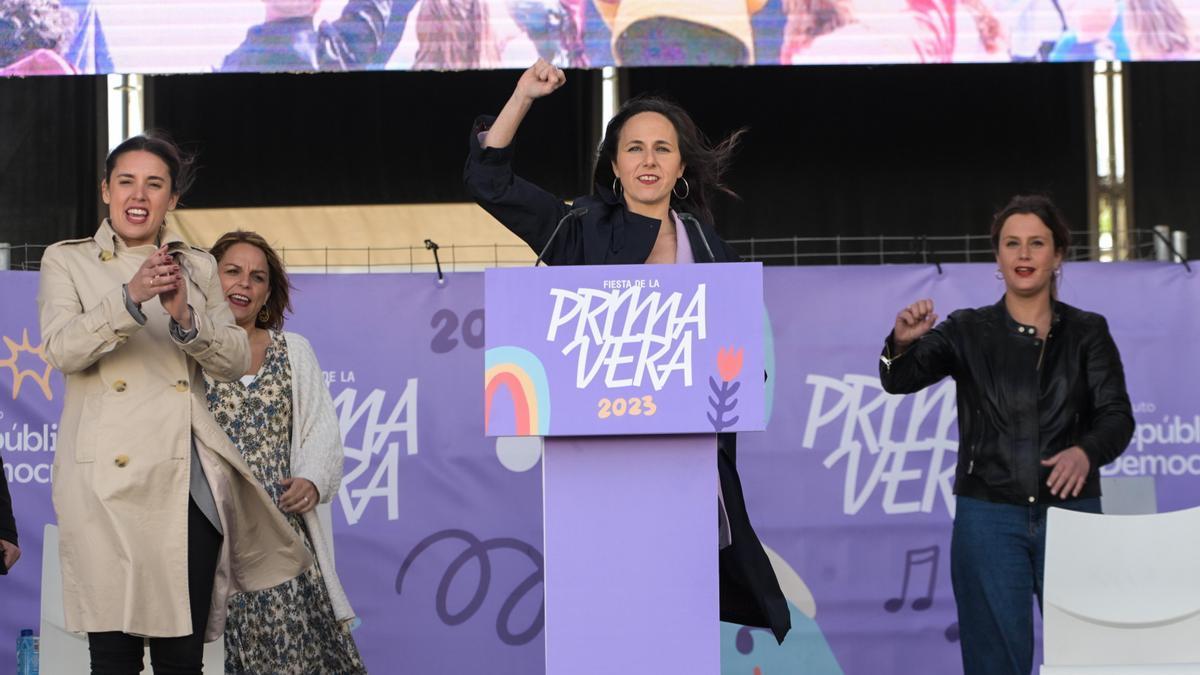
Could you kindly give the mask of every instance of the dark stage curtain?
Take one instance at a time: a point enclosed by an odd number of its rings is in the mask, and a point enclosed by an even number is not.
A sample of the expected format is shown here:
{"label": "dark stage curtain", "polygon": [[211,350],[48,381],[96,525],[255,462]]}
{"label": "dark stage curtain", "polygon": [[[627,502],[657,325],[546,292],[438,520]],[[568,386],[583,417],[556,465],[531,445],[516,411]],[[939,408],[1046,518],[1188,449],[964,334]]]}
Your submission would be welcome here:
{"label": "dark stage curtain", "polygon": [[1200,248],[1200,125],[1197,121],[1197,112],[1200,108],[1200,62],[1168,63],[1126,63],[1129,74],[1129,109],[1131,124],[1130,162],[1134,190],[1133,221],[1135,228],[1149,228],[1162,224],[1187,231],[1191,258],[1195,259]]}
{"label": "dark stage curtain", "polygon": [[[719,230],[728,238],[897,234],[976,234],[985,232],[991,213],[1018,191],[1046,191],[1055,197],[1077,228],[1085,227],[1088,135],[1082,95],[1091,64],[834,67],[668,68],[621,71],[627,93],[658,92],[680,101],[713,139],[742,126],[750,127],[727,181],[743,199],[719,199],[715,206]],[[148,119],[199,153],[200,175],[185,203],[192,208],[347,204],[456,202],[468,199],[460,181],[469,128],[476,114],[498,112],[520,73],[496,72],[169,76],[152,79]],[[93,77],[0,79],[0,241],[44,243],[90,233],[96,224],[100,117]],[[1195,230],[1200,193],[1190,188],[1200,176],[1200,129],[1191,121],[1198,64],[1130,64],[1135,225],[1146,228],[1159,223]],[[571,71],[565,89],[537,103],[518,135],[517,171],[563,198],[588,192],[596,142],[594,108],[600,73]]]}
{"label": "dark stage curtain", "polygon": [[[0,78],[0,241],[12,244],[48,244],[63,239],[91,235],[98,224],[99,181],[100,177],[97,142],[101,121],[98,117],[98,80],[88,76],[63,77]],[[13,265],[20,266],[25,259],[20,249],[13,252]]]}
{"label": "dark stage curtain", "polygon": [[[153,123],[198,152],[200,169],[194,189],[184,201],[192,208],[455,202],[469,201],[461,179],[471,125],[478,114],[497,114],[520,76],[518,71],[488,72],[380,72],[308,75],[212,75],[157,78],[153,94]],[[517,170],[557,195],[570,198],[585,190],[591,161],[587,139],[595,120],[579,111],[590,110],[594,73],[570,72],[566,87],[535,105],[517,138]]]}
{"label": "dark stage curtain", "polygon": [[[714,139],[742,125],[751,128],[728,181],[744,199],[719,201],[716,208],[720,229],[728,238],[896,233],[961,234],[985,232],[990,215],[1017,191],[1049,191],[1081,228],[1086,214],[1086,134],[1082,96],[1086,65],[993,65],[785,68],[661,68],[622,71],[629,93],[661,92],[681,102]],[[195,207],[462,201],[461,168],[466,150],[466,131],[476,113],[498,111],[514,85],[518,71],[464,73],[362,73],[343,75],[267,75],[175,76],[155,81],[152,120],[198,150],[203,171],[187,204]],[[564,198],[587,191],[594,154],[594,118],[579,111],[591,109],[598,73],[570,72],[566,89],[537,103],[518,136],[517,171]]]}
{"label": "dark stage curtain", "polygon": [[724,199],[715,210],[720,230],[727,238],[899,234],[954,235],[986,233],[991,217],[1013,194],[1028,191],[1050,193],[1078,229],[1087,227],[1087,146],[1082,91],[1087,64],[993,65],[668,69],[640,69],[627,73],[630,93],[664,93],[680,102],[714,141],[742,126],[750,128],[727,181],[743,199]]}

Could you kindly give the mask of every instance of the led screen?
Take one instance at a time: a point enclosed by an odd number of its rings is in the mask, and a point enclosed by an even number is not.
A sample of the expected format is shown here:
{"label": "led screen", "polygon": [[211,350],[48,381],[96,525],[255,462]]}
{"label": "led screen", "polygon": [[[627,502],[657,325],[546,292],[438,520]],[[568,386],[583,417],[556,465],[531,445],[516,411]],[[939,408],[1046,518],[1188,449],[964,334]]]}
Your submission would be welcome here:
{"label": "led screen", "polygon": [[1194,59],[1198,46],[1192,28],[1200,24],[1200,0],[222,0],[0,0],[0,75],[124,73],[290,72],[360,70],[464,70],[527,67],[538,55],[564,67],[663,65],[777,65]]}

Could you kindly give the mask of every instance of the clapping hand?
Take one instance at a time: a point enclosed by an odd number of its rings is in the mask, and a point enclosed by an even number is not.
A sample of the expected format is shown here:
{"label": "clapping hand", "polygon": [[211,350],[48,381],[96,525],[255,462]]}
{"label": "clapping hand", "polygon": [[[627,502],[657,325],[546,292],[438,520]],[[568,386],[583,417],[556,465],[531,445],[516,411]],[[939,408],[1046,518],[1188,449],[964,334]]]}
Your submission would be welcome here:
{"label": "clapping hand", "polygon": [[127,284],[127,289],[131,300],[139,306],[155,296],[177,290],[183,281],[181,268],[167,251],[167,245],[160,247],[145,260]]}

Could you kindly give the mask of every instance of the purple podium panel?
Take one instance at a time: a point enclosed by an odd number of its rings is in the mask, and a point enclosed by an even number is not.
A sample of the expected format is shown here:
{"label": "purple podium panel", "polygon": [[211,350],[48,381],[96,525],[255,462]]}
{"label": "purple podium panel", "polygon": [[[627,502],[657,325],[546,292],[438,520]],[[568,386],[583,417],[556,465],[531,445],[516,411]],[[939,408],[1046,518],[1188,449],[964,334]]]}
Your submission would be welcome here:
{"label": "purple podium panel", "polygon": [[716,440],[713,434],[643,437],[567,437],[546,439],[543,461],[546,675],[612,675],[620,673],[685,673],[689,675],[720,675]]}
{"label": "purple podium panel", "polygon": [[764,349],[761,263],[594,266],[486,270],[485,275],[485,429],[488,436],[545,436],[543,460],[546,675],[614,675],[620,673],[675,673],[720,675],[720,640],[718,554],[718,487],[716,433],[764,429]]}
{"label": "purple podium panel", "polygon": [[762,265],[758,263],[598,266],[490,269],[485,272],[485,388],[485,428],[488,436],[556,436],[632,435],[752,431],[764,429]]}

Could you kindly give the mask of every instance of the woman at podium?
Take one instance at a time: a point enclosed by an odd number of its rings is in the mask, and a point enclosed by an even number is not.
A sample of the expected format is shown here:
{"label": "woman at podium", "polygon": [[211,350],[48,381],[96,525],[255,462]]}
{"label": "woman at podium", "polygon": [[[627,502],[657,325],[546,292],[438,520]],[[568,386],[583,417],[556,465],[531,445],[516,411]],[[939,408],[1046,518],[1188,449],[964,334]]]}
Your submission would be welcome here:
{"label": "woman at podium", "polygon": [[[627,101],[609,123],[595,163],[593,193],[568,203],[512,173],[513,142],[517,129],[535,101],[565,84],[565,73],[541,59],[522,74],[510,98],[497,117],[478,117],[470,138],[470,151],[464,171],[465,184],[477,203],[536,251],[539,259],[553,265],[679,264],[739,261],[737,253],[719,237],[713,226],[709,200],[716,191],[731,193],[720,181],[740,132],[712,146],[685,111],[676,104],[659,98],[641,97]],[[789,610],[768,559],[749,521],[736,468],[736,436],[722,433],[718,437],[721,620],[771,629],[781,643],[790,627]]]}

